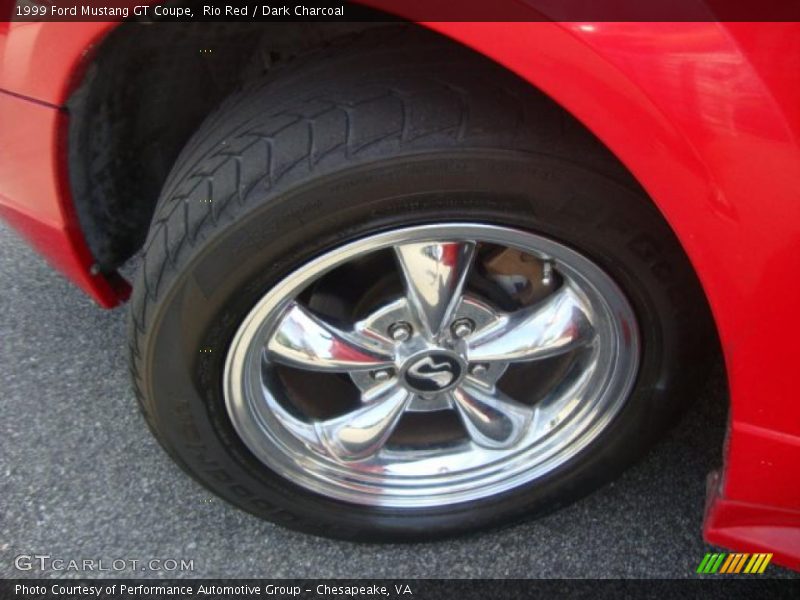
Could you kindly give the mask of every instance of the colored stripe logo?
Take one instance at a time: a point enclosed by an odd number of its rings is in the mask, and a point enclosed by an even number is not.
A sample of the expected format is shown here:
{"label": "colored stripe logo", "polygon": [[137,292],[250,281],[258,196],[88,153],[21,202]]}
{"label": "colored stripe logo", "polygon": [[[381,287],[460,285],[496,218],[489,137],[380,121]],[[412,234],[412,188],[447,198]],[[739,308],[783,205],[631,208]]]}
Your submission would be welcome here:
{"label": "colored stripe logo", "polygon": [[772,559],[773,553],[757,553],[753,554],[739,553],[706,553],[703,559],[697,568],[696,572],[700,574],[762,574]]}

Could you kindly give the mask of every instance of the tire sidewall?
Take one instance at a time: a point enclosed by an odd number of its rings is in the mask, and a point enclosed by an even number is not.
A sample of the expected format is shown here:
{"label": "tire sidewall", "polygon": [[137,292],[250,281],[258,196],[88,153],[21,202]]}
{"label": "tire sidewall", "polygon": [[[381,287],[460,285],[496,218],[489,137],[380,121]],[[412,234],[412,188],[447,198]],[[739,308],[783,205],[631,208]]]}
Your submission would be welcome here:
{"label": "tire sidewall", "polygon": [[[144,367],[151,375],[146,381],[145,410],[169,453],[201,483],[250,512],[304,531],[349,539],[398,540],[439,537],[550,511],[577,498],[617,475],[643,453],[666,423],[673,420],[680,405],[665,393],[678,394],[683,381],[678,375],[691,352],[685,289],[694,279],[668,227],[642,194],[610,179],[566,161],[521,152],[489,150],[453,151],[414,154],[350,167],[341,172],[267,190],[255,186],[241,205],[232,206],[214,228],[205,228],[179,258],[180,266],[165,277],[154,301],[141,348]],[[607,428],[580,454],[548,475],[495,497],[445,507],[405,510],[357,506],[317,495],[282,478],[256,459],[238,437],[227,415],[222,389],[222,374],[228,347],[245,315],[270,288],[299,266],[333,248],[376,232],[413,225],[446,222],[478,222],[517,228],[551,238],[573,248],[599,265],[623,290],[637,315],[642,343],[639,374],[632,394]]]}

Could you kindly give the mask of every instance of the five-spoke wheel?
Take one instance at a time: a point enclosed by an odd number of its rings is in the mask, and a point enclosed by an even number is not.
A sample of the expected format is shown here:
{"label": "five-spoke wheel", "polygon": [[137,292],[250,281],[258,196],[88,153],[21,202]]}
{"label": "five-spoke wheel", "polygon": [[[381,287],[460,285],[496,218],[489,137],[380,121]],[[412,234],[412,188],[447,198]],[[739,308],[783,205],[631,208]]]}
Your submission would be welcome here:
{"label": "five-spoke wheel", "polygon": [[633,176],[589,131],[547,97],[493,62],[420,28],[386,26],[346,35],[249,83],[220,105],[189,141],[164,184],[132,294],[130,330],[131,371],[145,417],[167,452],[202,485],[238,507],[283,526],[318,535],[368,542],[434,539],[543,515],[600,488],[642,457],[692,401],[716,350],[713,326],[701,287],[675,235]]}
{"label": "five-spoke wheel", "polygon": [[[612,418],[632,385],[638,362],[638,333],[632,310],[617,286],[593,263],[560,243],[518,230],[480,224],[461,223],[413,227],[377,234],[331,251],[296,270],[262,298],[240,327],[226,359],[225,388],[228,413],[241,437],[259,459],[301,485],[328,496],[359,503],[392,506],[426,506],[483,497],[531,480],[557,467],[593,439]],[[357,320],[347,323],[309,307],[315,283],[346,269],[352,278],[369,258],[382,259],[383,272],[399,284],[365,304]],[[330,404],[331,387],[319,375],[340,379],[345,375],[358,400],[338,412],[307,410],[303,406]],[[299,400],[282,371],[306,372],[319,384]],[[461,428],[444,437],[434,423],[444,412],[457,413]],[[503,381],[511,368],[517,368],[517,397],[504,390]],[[397,435],[404,419],[411,419],[405,428],[418,435]],[[526,376],[525,365],[540,365]]]}

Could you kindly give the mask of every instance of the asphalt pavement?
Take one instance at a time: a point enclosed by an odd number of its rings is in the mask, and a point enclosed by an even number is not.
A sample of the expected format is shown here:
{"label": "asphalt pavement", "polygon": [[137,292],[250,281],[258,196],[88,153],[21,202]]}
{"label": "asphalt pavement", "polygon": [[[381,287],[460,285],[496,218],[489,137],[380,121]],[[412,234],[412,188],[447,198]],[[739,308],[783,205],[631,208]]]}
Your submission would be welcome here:
{"label": "asphalt pavement", "polygon": [[[725,388],[720,366],[710,367],[711,378],[680,425],[643,460],[616,482],[548,517],[501,530],[443,542],[408,545],[351,544],[299,534],[260,520],[212,496],[174,465],[149,432],[137,408],[129,380],[126,361],[126,308],[108,311],[99,308],[36,255],[4,224],[0,224],[0,577],[85,577],[93,573],[70,570],[70,561],[92,560],[113,570],[94,575],[163,577],[382,578],[691,577],[709,547],[700,536],[707,473],[720,464],[727,406]],[[168,560],[191,561],[192,570],[165,570],[177,566]],[[766,574],[784,578],[794,574],[770,565]],[[138,571],[155,558],[154,570]]]}

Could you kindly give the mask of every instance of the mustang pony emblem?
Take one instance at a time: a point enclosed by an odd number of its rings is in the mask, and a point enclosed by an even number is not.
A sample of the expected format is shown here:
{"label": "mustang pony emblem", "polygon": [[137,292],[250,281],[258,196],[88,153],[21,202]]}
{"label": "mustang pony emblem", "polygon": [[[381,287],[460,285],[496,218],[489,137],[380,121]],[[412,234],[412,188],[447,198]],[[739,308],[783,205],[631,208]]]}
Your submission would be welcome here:
{"label": "mustang pony emblem", "polygon": [[413,387],[423,391],[437,391],[447,387],[460,375],[461,367],[456,361],[448,356],[426,356],[409,367],[406,373],[406,381]]}

